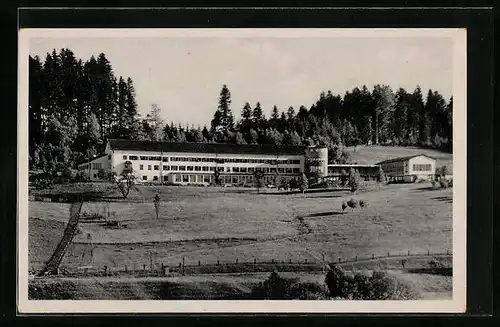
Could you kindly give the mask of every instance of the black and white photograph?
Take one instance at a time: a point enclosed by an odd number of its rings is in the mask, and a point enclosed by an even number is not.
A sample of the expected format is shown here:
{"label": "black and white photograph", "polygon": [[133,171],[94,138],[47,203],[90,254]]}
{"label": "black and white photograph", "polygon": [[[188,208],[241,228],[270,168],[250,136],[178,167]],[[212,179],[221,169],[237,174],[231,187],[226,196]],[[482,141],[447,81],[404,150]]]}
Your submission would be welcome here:
{"label": "black and white photograph", "polygon": [[19,302],[21,312],[459,312],[465,311],[466,149],[466,29],[30,29],[19,31],[19,211],[18,226]]}

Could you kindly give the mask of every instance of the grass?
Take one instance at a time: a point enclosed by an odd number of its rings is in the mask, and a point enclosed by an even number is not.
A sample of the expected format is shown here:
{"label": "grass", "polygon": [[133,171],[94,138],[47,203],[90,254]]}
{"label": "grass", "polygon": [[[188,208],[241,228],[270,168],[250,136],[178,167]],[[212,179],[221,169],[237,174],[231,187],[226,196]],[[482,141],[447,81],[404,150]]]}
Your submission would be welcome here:
{"label": "grass", "polygon": [[[177,266],[184,258],[186,265],[209,264],[228,262],[261,260],[298,261],[318,261],[324,253],[326,259],[335,262],[340,258],[365,257],[390,253],[445,252],[452,249],[452,203],[438,199],[451,196],[452,190],[429,190],[428,185],[420,184],[388,185],[377,191],[361,192],[353,197],[365,200],[368,204],[368,208],[342,211],[341,204],[352,196],[345,191],[283,195],[258,194],[253,190],[220,189],[189,187],[141,187],[133,202],[85,202],[83,209],[87,214],[113,212],[113,219],[127,226],[123,228],[109,229],[98,223],[82,223],[78,226],[82,232],[76,236],[61,266],[71,269],[82,265],[107,266],[113,269],[149,267],[151,259],[157,267],[162,263],[168,266]],[[30,217],[47,220],[68,221],[69,205],[46,202],[30,202]],[[159,189],[161,193],[160,219],[156,219],[151,199],[154,191]],[[93,262],[89,255],[91,246],[94,250]],[[87,238],[91,234],[91,245]]]}
{"label": "grass", "polygon": [[424,154],[432,157],[436,159],[436,167],[440,167],[446,165],[450,174],[453,172],[452,154],[432,149],[424,149],[416,147],[381,146],[374,146],[376,145],[368,146],[363,145],[355,147],[348,147],[347,150],[351,156],[351,161],[360,164],[374,164],[381,161],[389,159],[420,154]]}
{"label": "grass", "polygon": [[42,269],[47,261],[48,261],[55,250],[59,241],[63,236],[66,225],[64,222],[50,219],[29,218],[28,253],[29,266],[31,271],[38,271]]}
{"label": "grass", "polygon": [[[37,278],[29,280],[29,298],[33,300],[40,299],[107,300],[155,300],[168,299],[172,300],[179,299],[246,299],[250,294],[252,288],[269,277],[269,272],[248,274],[188,276],[153,278],[149,277],[135,278],[98,277],[85,279],[79,278],[58,277],[52,278]],[[411,275],[397,271],[391,271],[388,273],[402,281],[410,283],[422,295],[423,299],[450,299],[452,286],[451,277],[432,275]],[[299,278],[300,282],[306,282],[324,285],[325,275],[316,273],[279,272],[280,276],[287,278]]]}

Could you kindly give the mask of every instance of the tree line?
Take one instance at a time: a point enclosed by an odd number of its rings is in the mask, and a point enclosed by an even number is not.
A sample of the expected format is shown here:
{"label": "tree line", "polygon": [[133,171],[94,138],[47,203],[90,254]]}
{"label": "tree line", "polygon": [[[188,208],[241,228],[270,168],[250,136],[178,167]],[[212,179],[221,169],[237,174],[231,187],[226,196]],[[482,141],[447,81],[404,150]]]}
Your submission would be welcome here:
{"label": "tree line", "polygon": [[[259,101],[252,105],[248,102],[241,108],[232,110],[231,93],[227,85],[222,86],[217,107],[209,126],[199,126],[165,123],[159,105],[153,104],[144,117],[139,114],[135,97],[135,89],[131,77],[116,76],[109,61],[103,53],[84,61],[76,58],[70,49],[61,49],[58,53],[55,49],[42,60],[37,56],[29,56],[29,144],[30,168],[52,171],[58,166],[73,167],[90,156],[103,152],[106,138],[176,142],[209,142],[247,144],[299,145],[320,145],[329,147],[329,161],[342,163],[350,161],[344,146],[355,146],[363,144],[398,145],[428,147],[452,151],[452,123],[453,97],[447,101],[437,90],[428,90],[426,97],[419,86],[410,92],[401,87],[394,91],[389,85],[376,85],[370,90],[365,85],[348,90],[343,96],[330,92],[321,92],[316,102],[308,107],[301,105],[297,110],[291,106],[281,110],[274,106],[268,118]],[[234,111],[242,117],[237,119]]]}

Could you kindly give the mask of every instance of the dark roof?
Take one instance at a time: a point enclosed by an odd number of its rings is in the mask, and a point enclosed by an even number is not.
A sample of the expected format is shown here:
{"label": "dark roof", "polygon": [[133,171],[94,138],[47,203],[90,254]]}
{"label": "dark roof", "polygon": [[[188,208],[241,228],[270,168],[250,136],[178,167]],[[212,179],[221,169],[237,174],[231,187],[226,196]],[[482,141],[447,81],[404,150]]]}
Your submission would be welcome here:
{"label": "dark roof", "polygon": [[118,139],[109,139],[108,141],[112,150],[133,151],[179,152],[207,153],[228,154],[288,154],[303,155],[306,148],[305,146],[286,146],[264,145],[241,145],[226,143],[176,143],[164,142],[142,141],[133,141]]}
{"label": "dark roof", "polygon": [[423,154],[416,154],[418,155],[414,155],[402,157],[390,159],[376,163],[378,165],[388,163],[403,161],[405,161],[416,157],[423,156],[427,157],[431,159],[436,160],[436,159],[427,155]]}

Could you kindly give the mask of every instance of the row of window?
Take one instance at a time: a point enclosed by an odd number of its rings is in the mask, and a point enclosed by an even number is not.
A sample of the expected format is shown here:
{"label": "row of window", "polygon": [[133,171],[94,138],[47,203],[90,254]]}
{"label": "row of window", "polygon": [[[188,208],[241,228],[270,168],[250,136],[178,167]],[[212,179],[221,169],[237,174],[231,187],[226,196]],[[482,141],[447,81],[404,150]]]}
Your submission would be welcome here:
{"label": "row of window", "polygon": [[[256,163],[277,165],[284,164],[300,164],[300,160],[280,160],[258,159],[252,159],[220,158],[210,158],[188,157],[170,157],[170,161],[173,162],[203,162],[226,163]],[[167,162],[169,161],[169,157],[151,156],[147,156],[123,155],[123,160],[129,160],[134,161],[139,159],[143,161],[158,161]]]}
{"label": "row of window", "polygon": [[[210,183],[214,182],[215,177],[212,175],[197,175],[179,174],[174,176],[174,181],[178,183]],[[220,179],[222,184],[244,184],[251,183],[255,180],[253,176],[221,176]],[[276,180],[272,176],[268,176],[264,177],[265,183],[272,183]],[[169,182],[169,176],[163,176],[163,182]],[[149,176],[143,175],[142,178],[143,181],[147,181]],[[153,181],[158,181],[160,177],[156,176],[153,176]],[[285,181],[289,181],[291,178],[284,178]]]}
{"label": "row of window", "polygon": [[[207,171],[215,172],[215,170],[222,172],[251,173],[255,173],[255,168],[251,167],[218,167],[210,166],[212,167],[204,166],[190,166],[162,165],[163,171],[200,171],[209,172]],[[300,173],[300,168],[272,168],[263,168],[264,173]],[[152,170],[158,171],[160,166],[158,165],[147,165],[148,170]],[[145,170],[143,163],[139,167],[140,170]]]}
{"label": "row of window", "polygon": [[413,171],[431,171],[431,164],[413,164]]}

